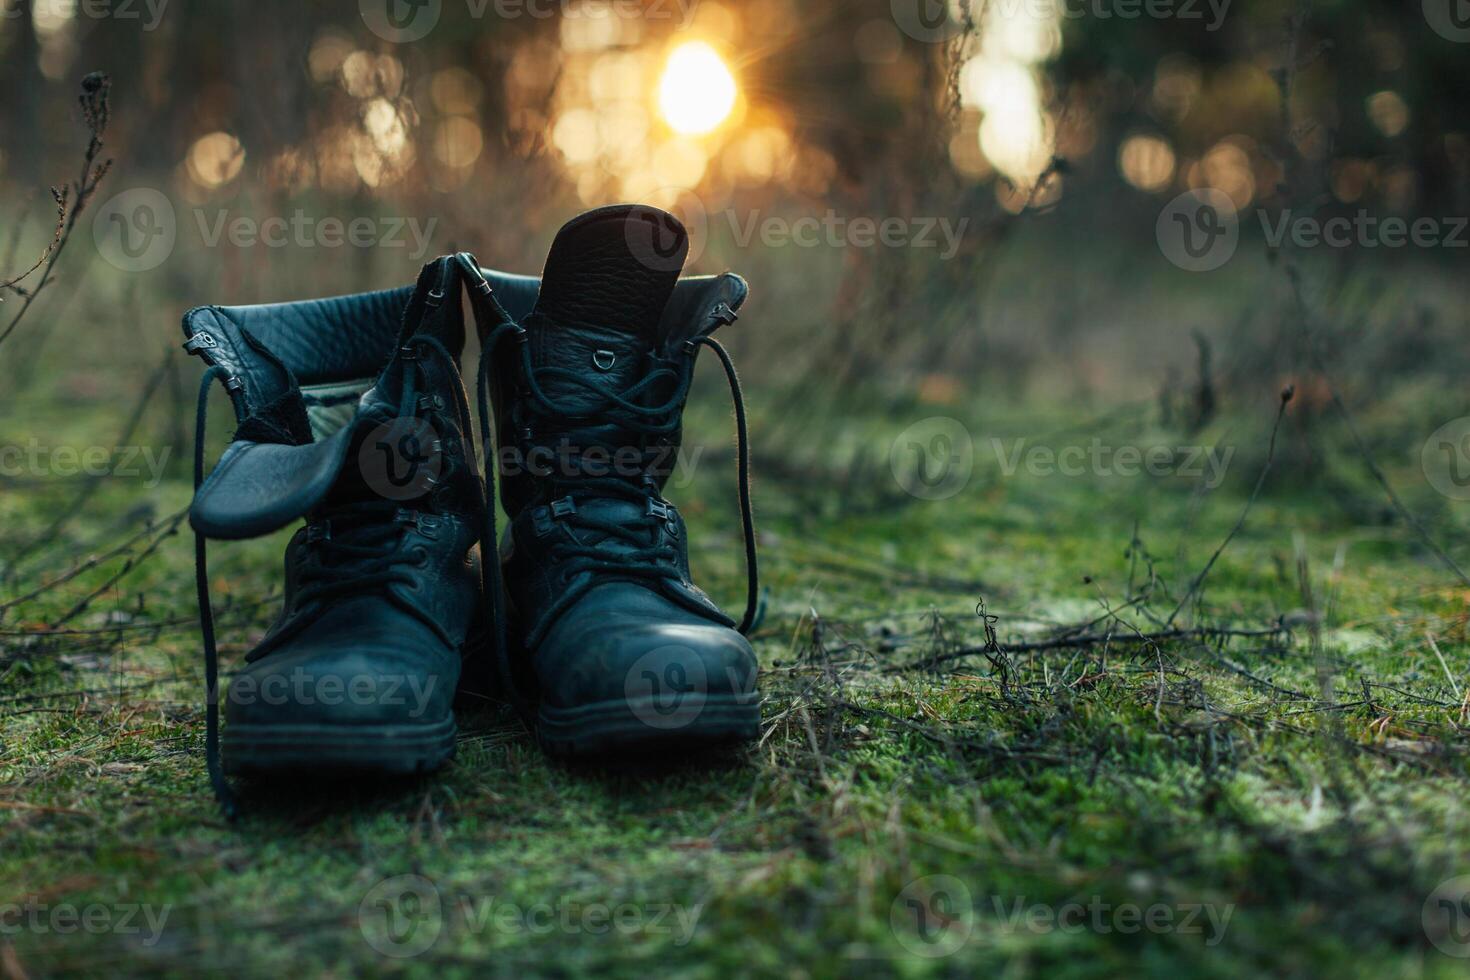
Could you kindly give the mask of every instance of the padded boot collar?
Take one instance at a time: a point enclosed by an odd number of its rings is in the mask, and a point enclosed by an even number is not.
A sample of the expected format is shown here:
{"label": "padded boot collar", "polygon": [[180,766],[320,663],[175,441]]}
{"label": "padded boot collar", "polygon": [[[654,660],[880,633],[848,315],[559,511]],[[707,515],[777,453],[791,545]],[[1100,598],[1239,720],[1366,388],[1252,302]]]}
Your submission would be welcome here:
{"label": "padded boot collar", "polygon": [[[323,502],[339,476],[365,409],[398,396],[399,382],[395,370],[407,339],[420,330],[444,344],[456,359],[461,355],[465,332],[459,297],[459,268],[452,256],[427,263],[416,287],[264,307],[200,307],[184,315],[185,348],[223,372],[240,428],[209,476],[197,490],[190,512],[190,525],[209,538],[236,540],[264,535],[292,523]],[[348,424],[325,439],[313,440],[300,391],[301,384],[343,380],[366,368],[378,379]],[[334,363],[329,354],[340,341],[342,361]],[[365,352],[376,349],[379,353],[375,361]],[[292,362],[308,379],[300,380]],[[396,311],[388,304],[401,299]]]}
{"label": "padded boot collar", "polygon": [[[658,330],[665,353],[673,353],[694,336],[708,334],[721,325],[732,322],[748,295],[748,285],[740,275],[728,272],[715,275],[686,276],[678,279],[660,320]],[[540,277],[517,275],[484,268],[480,270],[507,313],[518,323],[525,319],[535,306],[540,286]]]}
{"label": "padded boot collar", "polygon": [[[212,336],[199,340],[202,349],[185,345],[192,353],[211,354],[211,341],[225,343],[232,331],[247,332],[274,354],[304,387],[376,377],[388,359],[401,326],[405,307],[416,288],[411,285],[398,288],[305,301],[242,306],[203,306],[187,312],[184,318],[184,335],[192,339],[199,330]],[[207,362],[232,365],[206,357]]]}
{"label": "padded boot collar", "polygon": [[659,329],[664,355],[670,356],[681,351],[684,345],[696,337],[710,334],[719,327],[733,322],[748,295],[748,285],[742,277],[729,272],[717,275],[688,277],[679,280],[661,319]]}

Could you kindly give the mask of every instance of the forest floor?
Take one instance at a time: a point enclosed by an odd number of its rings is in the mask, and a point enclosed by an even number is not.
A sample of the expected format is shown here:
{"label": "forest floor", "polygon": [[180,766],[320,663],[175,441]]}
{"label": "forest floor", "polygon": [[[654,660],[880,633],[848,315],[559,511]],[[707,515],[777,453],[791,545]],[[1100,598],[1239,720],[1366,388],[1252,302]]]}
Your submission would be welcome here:
{"label": "forest floor", "polygon": [[[879,447],[873,467],[823,471],[819,453],[784,463],[756,454],[766,614],[756,633],[764,725],[759,745],[718,760],[606,772],[552,764],[506,711],[463,715],[457,758],[431,778],[374,785],[325,781],[245,786],[243,816],[224,821],[204,777],[202,681],[188,524],[175,524],[190,495],[179,466],[158,486],[108,479],[69,517],[80,482],[12,481],[0,501],[10,561],[0,611],[0,974],[468,975],[833,976],[1463,976],[1469,954],[1470,816],[1460,798],[1470,776],[1470,595],[1400,520],[1370,521],[1274,474],[1198,589],[1190,588],[1242,515],[1263,459],[1243,450],[1217,487],[1207,471],[1154,476],[1104,464],[1070,476],[1033,459],[1007,474],[1015,446],[989,433],[1044,430],[1037,415],[973,424],[973,466],[959,493],[931,501],[902,492],[885,462],[895,425],[847,437]],[[272,617],[283,536],[211,550],[223,658],[230,671]],[[743,584],[728,461],[712,452],[692,484],[669,491],[689,516],[696,576],[729,609]],[[1033,444],[1087,446],[1097,433],[1059,427]],[[1112,445],[1154,445],[1148,430],[1102,428]],[[96,421],[57,416],[58,430],[96,431]]]}

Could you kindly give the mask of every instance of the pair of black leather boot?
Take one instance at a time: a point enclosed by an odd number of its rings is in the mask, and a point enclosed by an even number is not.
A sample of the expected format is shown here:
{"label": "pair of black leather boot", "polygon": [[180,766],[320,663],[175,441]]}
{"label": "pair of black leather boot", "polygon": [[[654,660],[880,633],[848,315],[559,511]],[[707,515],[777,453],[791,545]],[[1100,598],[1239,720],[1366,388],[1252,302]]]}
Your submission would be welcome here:
{"label": "pair of black leather boot", "polygon": [[[232,809],[225,772],[262,775],[287,769],[414,773],[437,768],[455,751],[455,697],[471,691],[512,702],[548,752],[563,757],[614,757],[750,740],[759,730],[755,656],[745,637],[755,615],[757,584],[744,412],[733,364],[710,333],[733,320],[748,289],[735,274],[679,278],[689,244],[676,218],[654,208],[621,205],[585,213],[559,231],[540,278],[483,270],[467,252],[433,260],[411,287],[297,303],[193,309],[184,317],[185,348],[210,364],[200,391],[192,510],[207,686],[207,762],[217,794]],[[748,576],[747,609],[738,627],[690,580],[684,519],[662,493],[681,445],[681,419],[700,346],[712,347],[726,373],[736,407],[740,496]],[[305,518],[286,550],[283,610],[227,691],[221,760],[217,662],[204,541],[258,537]],[[238,419],[234,439],[204,479],[205,404],[214,381],[224,382]],[[459,364],[469,327],[461,303],[466,292],[481,345],[478,385],[481,460]],[[510,525],[497,535],[496,484]]]}

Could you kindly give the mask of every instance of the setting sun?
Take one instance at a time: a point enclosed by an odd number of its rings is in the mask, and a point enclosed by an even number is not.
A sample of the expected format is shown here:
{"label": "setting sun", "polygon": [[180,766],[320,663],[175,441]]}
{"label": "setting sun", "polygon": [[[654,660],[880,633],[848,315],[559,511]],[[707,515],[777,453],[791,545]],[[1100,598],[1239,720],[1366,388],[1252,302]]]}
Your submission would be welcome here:
{"label": "setting sun", "polygon": [[734,77],[717,52],[707,42],[691,41],[680,45],[671,52],[659,83],[659,105],[662,116],[671,128],[682,134],[695,135],[710,132],[728,117],[736,100],[736,85]]}

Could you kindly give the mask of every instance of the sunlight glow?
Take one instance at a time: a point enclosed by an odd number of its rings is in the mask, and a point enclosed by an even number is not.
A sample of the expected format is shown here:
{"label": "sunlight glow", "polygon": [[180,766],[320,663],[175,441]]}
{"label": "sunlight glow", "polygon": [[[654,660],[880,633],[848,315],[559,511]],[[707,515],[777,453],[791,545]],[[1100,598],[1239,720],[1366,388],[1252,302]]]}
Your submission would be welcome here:
{"label": "sunlight glow", "polygon": [[[978,127],[978,144],[985,158],[1003,175],[1026,186],[1033,184],[1050,162],[1056,143],[1053,120],[1047,110],[1039,70],[1041,64],[1055,56],[1061,48],[1060,11],[1048,5],[983,4],[975,11],[984,19],[979,48],[962,67],[959,82],[962,105],[980,110],[982,117]],[[972,166],[967,169],[978,173],[980,169]]]}
{"label": "sunlight glow", "polygon": [[669,57],[659,83],[659,102],[660,112],[670,127],[681,134],[698,135],[710,132],[728,117],[734,106],[737,93],[735,79],[717,52],[707,42],[689,41],[675,48]]}
{"label": "sunlight glow", "polygon": [[229,133],[217,131],[202,136],[193,143],[185,159],[187,172],[192,180],[201,187],[211,189],[219,187],[233,180],[242,170],[245,152],[239,140]]}
{"label": "sunlight glow", "polygon": [[1174,175],[1176,164],[1175,154],[1169,142],[1158,136],[1137,134],[1129,137],[1121,144],[1118,161],[1121,173],[1132,186],[1147,191],[1162,191],[1168,187]]}

